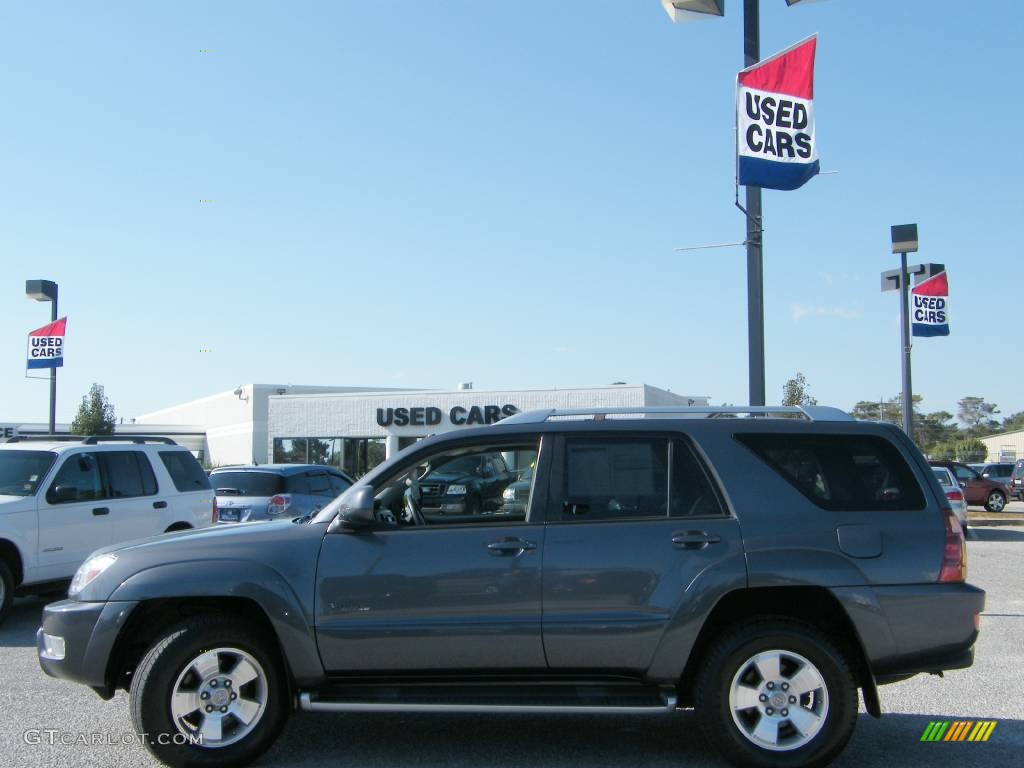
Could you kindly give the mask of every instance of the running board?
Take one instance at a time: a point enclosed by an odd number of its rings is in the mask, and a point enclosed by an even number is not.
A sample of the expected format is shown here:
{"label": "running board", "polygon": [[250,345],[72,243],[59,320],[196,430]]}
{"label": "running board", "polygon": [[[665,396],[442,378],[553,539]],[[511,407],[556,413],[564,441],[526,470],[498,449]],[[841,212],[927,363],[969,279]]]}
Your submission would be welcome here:
{"label": "running board", "polygon": [[542,699],[536,702],[466,701],[425,701],[418,697],[411,697],[405,700],[390,698],[386,700],[369,698],[347,699],[342,697],[325,699],[315,692],[300,692],[299,697],[300,709],[308,711],[339,712],[442,713],[565,713],[616,714],[629,715],[670,713],[677,708],[678,700],[675,692],[662,691],[658,702],[653,696],[649,703],[616,703],[613,698],[606,705],[591,700],[581,700],[577,703],[564,701],[545,703]]}

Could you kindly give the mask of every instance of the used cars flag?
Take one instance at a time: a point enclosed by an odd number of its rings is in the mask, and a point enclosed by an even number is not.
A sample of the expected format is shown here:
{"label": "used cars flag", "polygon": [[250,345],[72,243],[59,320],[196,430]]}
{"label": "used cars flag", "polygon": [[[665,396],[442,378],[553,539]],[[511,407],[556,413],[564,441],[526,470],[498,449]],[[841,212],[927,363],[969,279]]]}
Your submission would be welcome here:
{"label": "used cars flag", "polygon": [[67,318],[64,317],[29,332],[27,356],[27,369],[54,368],[63,367],[63,352]]}
{"label": "used cars flag", "polygon": [[737,78],[737,142],[738,184],[783,190],[796,190],[820,171],[815,139],[813,103],[813,81],[816,46],[816,35],[740,72]]}
{"label": "used cars flag", "polygon": [[911,289],[912,301],[911,309],[912,331],[914,336],[949,336],[948,311],[948,280],[946,271],[941,271]]}

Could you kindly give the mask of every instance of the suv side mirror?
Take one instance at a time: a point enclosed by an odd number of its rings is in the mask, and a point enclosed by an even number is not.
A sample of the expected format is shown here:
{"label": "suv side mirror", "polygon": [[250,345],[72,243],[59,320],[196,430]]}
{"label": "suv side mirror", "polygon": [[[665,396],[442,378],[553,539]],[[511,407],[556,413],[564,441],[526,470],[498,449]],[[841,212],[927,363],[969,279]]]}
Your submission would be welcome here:
{"label": "suv side mirror", "polygon": [[374,490],[372,486],[366,485],[351,489],[345,501],[341,506],[337,519],[341,521],[342,526],[349,530],[358,530],[368,528],[376,525]]}

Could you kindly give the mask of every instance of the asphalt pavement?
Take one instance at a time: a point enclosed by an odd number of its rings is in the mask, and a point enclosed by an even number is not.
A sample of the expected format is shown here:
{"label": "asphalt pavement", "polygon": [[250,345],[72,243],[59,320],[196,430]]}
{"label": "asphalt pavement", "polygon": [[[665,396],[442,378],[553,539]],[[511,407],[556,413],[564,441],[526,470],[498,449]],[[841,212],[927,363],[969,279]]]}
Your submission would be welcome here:
{"label": "asphalt pavement", "polygon": [[[683,711],[667,716],[537,716],[363,715],[295,714],[276,746],[256,764],[261,766],[416,767],[466,766],[552,768],[646,766],[726,766],[702,740],[692,712]],[[923,675],[881,689],[884,717],[878,721],[862,712],[850,745],[835,765],[844,768],[925,768],[1021,765],[1024,748],[1024,583],[1020,568],[1024,551],[1024,527],[975,528],[969,546],[969,580],[987,590],[988,596],[974,667],[940,677]],[[44,600],[19,598],[8,621],[0,627],[0,765],[55,768],[122,768],[158,765],[133,738],[125,693],[106,703],[84,686],[50,679],[39,668],[33,641]],[[932,720],[997,720],[988,743],[921,743],[921,735]]]}

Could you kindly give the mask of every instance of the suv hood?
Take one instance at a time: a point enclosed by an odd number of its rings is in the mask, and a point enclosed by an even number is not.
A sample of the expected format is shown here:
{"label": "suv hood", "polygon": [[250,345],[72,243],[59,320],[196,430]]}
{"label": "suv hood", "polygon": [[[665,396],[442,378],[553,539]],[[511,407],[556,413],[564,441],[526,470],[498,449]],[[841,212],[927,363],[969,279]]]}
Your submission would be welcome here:
{"label": "suv hood", "polygon": [[[296,524],[290,520],[244,523],[175,532],[127,542],[97,550],[93,555],[114,553],[118,560],[72,599],[82,601],[106,601],[117,588],[136,575],[165,566],[193,565],[202,571],[204,581],[214,581],[228,589],[246,579],[246,564],[263,568],[270,567],[283,573],[314,566],[326,528],[326,524]],[[158,570],[150,577],[159,580]]]}
{"label": "suv hood", "polygon": [[480,478],[476,475],[467,473],[447,472],[442,471],[429,474],[429,478],[425,478],[419,481],[420,485],[437,483],[454,484],[464,484]]}

